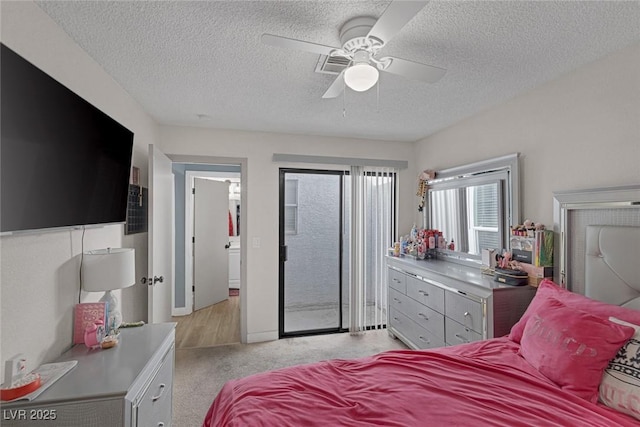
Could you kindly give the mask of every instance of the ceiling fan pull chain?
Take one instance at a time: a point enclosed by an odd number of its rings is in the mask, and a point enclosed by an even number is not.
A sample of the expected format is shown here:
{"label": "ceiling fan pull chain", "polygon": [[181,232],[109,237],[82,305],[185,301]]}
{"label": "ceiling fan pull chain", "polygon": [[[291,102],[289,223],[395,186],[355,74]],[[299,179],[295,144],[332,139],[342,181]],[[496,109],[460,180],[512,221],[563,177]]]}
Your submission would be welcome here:
{"label": "ceiling fan pull chain", "polygon": [[379,113],[379,79],[376,83],[376,113]]}

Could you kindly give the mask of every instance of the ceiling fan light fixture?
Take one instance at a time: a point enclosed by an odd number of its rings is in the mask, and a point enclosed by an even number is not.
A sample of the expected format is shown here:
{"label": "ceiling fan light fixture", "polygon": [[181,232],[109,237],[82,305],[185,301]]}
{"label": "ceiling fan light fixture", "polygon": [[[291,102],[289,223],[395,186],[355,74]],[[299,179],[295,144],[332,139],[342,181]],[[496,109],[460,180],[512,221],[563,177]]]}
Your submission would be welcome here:
{"label": "ceiling fan light fixture", "polygon": [[344,78],[345,84],[354,91],[362,92],[367,90],[374,86],[378,80],[379,76],[378,70],[374,67],[367,63],[356,63],[344,71]]}

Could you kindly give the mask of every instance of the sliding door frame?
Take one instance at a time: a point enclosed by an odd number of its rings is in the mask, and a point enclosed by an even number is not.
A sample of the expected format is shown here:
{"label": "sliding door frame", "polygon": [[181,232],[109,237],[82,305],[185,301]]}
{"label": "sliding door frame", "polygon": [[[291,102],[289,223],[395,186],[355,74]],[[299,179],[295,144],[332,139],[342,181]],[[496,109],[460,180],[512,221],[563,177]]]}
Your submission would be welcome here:
{"label": "sliding door frame", "polygon": [[[280,168],[279,173],[279,287],[279,338],[327,334],[349,331],[343,327],[343,266],[343,261],[344,210],[344,176],[349,174],[349,171],[339,170],[315,169],[289,168]],[[338,326],[334,328],[328,328],[289,332],[285,332],[285,264],[287,255],[285,245],[286,241],[285,224],[285,178],[288,173],[306,174],[313,175],[337,175],[340,179],[339,201],[340,223],[340,232],[338,252],[339,262],[338,266],[339,270],[338,279],[338,302],[339,306],[338,315]]]}
{"label": "sliding door frame", "polygon": [[[344,324],[345,314],[343,313],[344,289],[345,284],[344,269],[345,258],[344,253],[345,249],[344,244],[346,222],[345,213],[345,177],[352,175],[349,170],[340,170],[296,168],[280,168],[279,173],[279,294],[279,338],[325,334],[349,331],[348,322],[346,328]],[[285,332],[285,264],[286,252],[285,245],[286,241],[285,226],[285,178],[287,173],[336,175],[340,177],[339,207],[340,213],[339,263],[339,316],[338,327],[332,328]],[[398,173],[395,171],[388,174],[392,181],[391,210],[390,214],[392,239],[395,237],[397,220]],[[386,328],[386,322],[382,324],[365,326],[365,330]],[[370,172],[365,172],[365,176],[375,176]],[[350,314],[346,313],[347,319]]]}

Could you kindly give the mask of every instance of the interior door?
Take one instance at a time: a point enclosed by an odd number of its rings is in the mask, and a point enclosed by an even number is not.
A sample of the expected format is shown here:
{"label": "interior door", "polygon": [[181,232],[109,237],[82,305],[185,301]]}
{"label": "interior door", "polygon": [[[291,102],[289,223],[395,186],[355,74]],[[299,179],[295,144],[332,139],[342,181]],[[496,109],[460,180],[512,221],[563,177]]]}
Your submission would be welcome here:
{"label": "interior door", "polygon": [[225,182],[195,178],[194,184],[194,308],[197,310],[228,299],[229,291],[229,278],[228,274],[229,260],[228,250],[229,246],[229,184]]}
{"label": "interior door", "polygon": [[154,323],[171,321],[173,276],[174,220],[174,185],[171,160],[150,143],[149,148],[149,193],[150,197],[148,211],[149,216],[148,241],[148,323]]}

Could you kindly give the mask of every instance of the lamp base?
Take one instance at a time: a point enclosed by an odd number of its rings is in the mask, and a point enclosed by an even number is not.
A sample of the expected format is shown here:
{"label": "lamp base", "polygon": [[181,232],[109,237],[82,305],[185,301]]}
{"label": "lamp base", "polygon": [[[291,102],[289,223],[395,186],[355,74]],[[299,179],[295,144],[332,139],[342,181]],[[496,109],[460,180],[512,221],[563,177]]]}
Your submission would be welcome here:
{"label": "lamp base", "polygon": [[110,290],[105,292],[104,296],[99,301],[104,302],[108,303],[107,310],[108,308],[106,331],[109,335],[112,331],[116,331],[120,326],[122,322],[122,316],[118,308],[118,300],[114,294]]}

